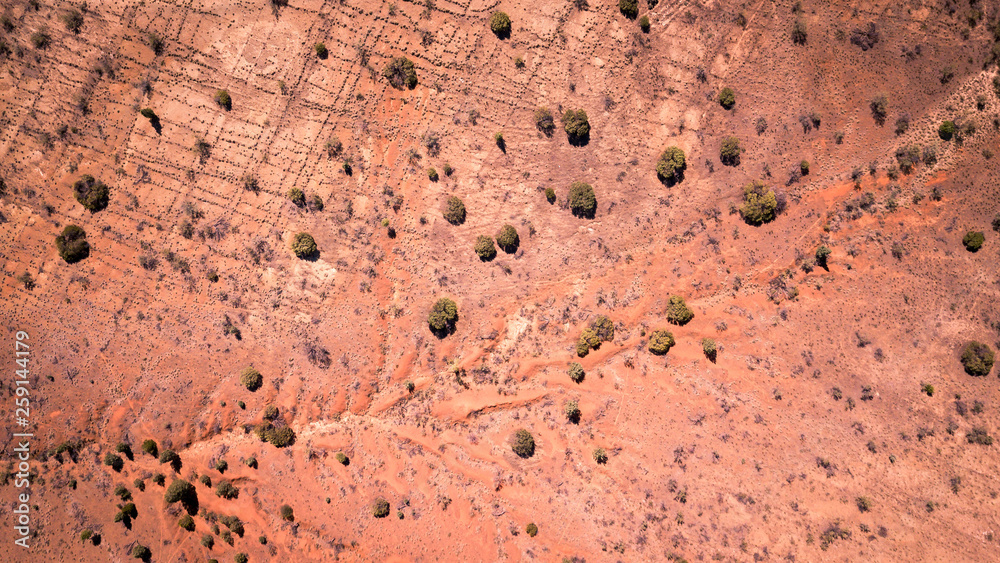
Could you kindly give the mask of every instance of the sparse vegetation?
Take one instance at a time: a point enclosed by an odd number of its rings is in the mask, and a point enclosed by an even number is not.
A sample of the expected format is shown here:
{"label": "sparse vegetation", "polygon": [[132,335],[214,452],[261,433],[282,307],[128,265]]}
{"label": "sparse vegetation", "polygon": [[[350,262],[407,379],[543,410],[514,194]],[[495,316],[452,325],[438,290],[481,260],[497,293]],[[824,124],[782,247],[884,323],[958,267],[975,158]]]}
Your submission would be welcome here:
{"label": "sparse vegetation", "polygon": [[805,45],[808,37],[806,23],[801,19],[797,19],[792,26],[791,37],[794,44],[801,45]]}
{"label": "sparse vegetation", "polygon": [[491,237],[485,235],[481,235],[477,237],[475,245],[475,251],[481,261],[491,261],[496,257],[497,253],[493,240]]}
{"label": "sparse vegetation", "polygon": [[428,317],[428,323],[432,332],[448,334],[454,331],[455,325],[458,319],[458,313],[457,306],[454,301],[448,298],[440,298],[432,307]]}
{"label": "sparse vegetation", "polygon": [[491,30],[498,38],[505,39],[510,36],[511,28],[511,21],[509,17],[505,12],[499,11],[494,11],[489,18],[489,25]]}
{"label": "sparse vegetation", "polygon": [[572,381],[576,383],[581,383],[585,377],[585,373],[582,365],[577,362],[572,362],[568,369],[568,374]]}
{"label": "sparse vegetation", "polygon": [[444,218],[450,223],[454,225],[459,225],[465,222],[466,216],[466,209],[463,201],[455,195],[448,198],[445,210],[443,214]]}
{"label": "sparse vegetation", "polygon": [[253,367],[248,366],[241,371],[240,376],[240,382],[245,388],[252,392],[256,391],[261,387],[263,380],[261,373]]}
{"label": "sparse vegetation", "polygon": [[643,33],[649,33],[651,24],[648,16],[644,15],[639,19],[639,27]]}
{"label": "sparse vegetation", "polygon": [[390,510],[390,506],[387,500],[379,496],[372,504],[371,509],[372,515],[376,518],[384,518],[389,515]]}
{"label": "sparse vegetation", "polygon": [[669,352],[670,348],[675,345],[675,340],[672,333],[666,330],[656,330],[651,333],[648,345],[648,350],[655,355],[663,355]]}
{"label": "sparse vegetation", "polygon": [[328,56],[328,52],[327,48],[324,43],[320,42],[314,45],[314,50],[316,54],[319,59],[326,59]]}
{"label": "sparse vegetation", "polygon": [[660,181],[668,185],[673,185],[683,180],[683,175],[686,168],[686,160],[684,151],[676,146],[669,147],[661,154],[656,166],[657,175]]}
{"label": "sparse vegetation", "polygon": [[232,109],[232,100],[228,91],[224,89],[216,90],[214,97],[215,102],[222,108],[228,111]]}
{"label": "sparse vegetation", "polygon": [[715,362],[717,358],[717,354],[718,350],[715,340],[711,338],[702,338],[702,344],[703,352],[707,359],[713,362]]}
{"label": "sparse vegetation", "polygon": [[505,252],[509,254],[516,252],[519,246],[519,236],[515,228],[509,224],[505,224],[499,231],[496,236],[496,244]]}
{"label": "sparse vegetation", "polygon": [[594,450],[592,455],[596,463],[602,465],[607,463],[608,459],[607,453],[604,448],[599,447]]}
{"label": "sparse vegetation", "polygon": [[550,110],[546,107],[538,107],[534,113],[534,117],[536,128],[546,136],[551,136],[555,129],[555,124],[553,116]]}
{"label": "sparse vegetation", "polygon": [[294,237],[291,243],[290,247],[295,256],[301,259],[309,259],[315,257],[318,253],[318,248],[314,239],[309,233],[299,232]]}
{"label": "sparse vegetation", "polygon": [[413,89],[417,84],[418,80],[415,68],[414,63],[404,56],[392,58],[383,69],[382,74],[394,88],[401,90],[405,88]]}
{"label": "sparse vegetation", "polygon": [[987,345],[977,341],[970,341],[964,346],[961,358],[961,362],[967,374],[975,376],[985,376],[989,374],[992,369],[994,361],[994,353],[991,348]]}
{"label": "sparse vegetation", "polygon": [[871,100],[869,105],[872,117],[878,125],[883,125],[886,119],[888,110],[888,102],[885,95],[878,95]]}
{"label": "sparse vegetation", "polygon": [[738,166],[740,163],[740,159],[742,151],[738,137],[733,136],[729,136],[723,139],[720,149],[720,159],[723,164],[729,166]]}
{"label": "sparse vegetation", "polygon": [[939,137],[943,140],[948,141],[952,139],[956,131],[956,127],[954,122],[949,120],[941,123],[938,129],[938,133]]}
{"label": "sparse vegetation", "polygon": [[292,507],[284,503],[279,509],[281,518],[286,521],[290,522],[294,522],[294,513]]}
{"label": "sparse vegetation", "polygon": [[694,313],[687,306],[683,297],[677,295],[673,295],[669,299],[666,312],[667,321],[673,324],[682,326],[686,324],[694,317]]}
{"label": "sparse vegetation", "polygon": [[533,523],[529,523],[526,527],[526,534],[530,537],[534,537],[537,535],[538,531],[537,525]]}
{"label": "sparse vegetation", "polygon": [[618,0],[618,6],[622,15],[629,19],[635,19],[638,14],[638,0]]}
{"label": "sparse vegetation", "polygon": [[90,252],[90,246],[86,238],[86,232],[80,227],[76,225],[69,225],[65,227],[60,235],[56,237],[55,243],[60,257],[66,262],[72,264],[80,261],[88,257]]}
{"label": "sparse vegetation", "polygon": [[597,205],[596,197],[592,186],[587,183],[578,181],[571,184],[569,194],[569,202],[572,213],[576,216],[591,219],[595,216]]}
{"label": "sparse vegetation", "polygon": [[977,252],[982,246],[985,240],[984,233],[977,231],[969,231],[963,236],[962,242],[968,252]]}
{"label": "sparse vegetation", "polygon": [[522,428],[516,431],[512,445],[513,452],[522,458],[528,458],[532,457],[535,451],[535,441],[531,433]]}
{"label": "sparse vegetation", "polygon": [[728,87],[724,87],[720,92],[718,96],[718,102],[723,108],[728,110],[733,108],[736,102],[735,94],[733,90]]}
{"label": "sparse vegetation", "polygon": [[585,144],[589,141],[590,127],[589,120],[586,112],[582,108],[575,111],[571,110],[567,110],[562,117],[562,122],[570,144],[575,145],[581,145]]}
{"label": "sparse vegetation", "polygon": [[740,208],[740,213],[745,222],[752,225],[759,225],[773,221],[779,212],[779,205],[777,197],[774,191],[759,181],[753,181],[744,188],[744,197],[743,204]]}

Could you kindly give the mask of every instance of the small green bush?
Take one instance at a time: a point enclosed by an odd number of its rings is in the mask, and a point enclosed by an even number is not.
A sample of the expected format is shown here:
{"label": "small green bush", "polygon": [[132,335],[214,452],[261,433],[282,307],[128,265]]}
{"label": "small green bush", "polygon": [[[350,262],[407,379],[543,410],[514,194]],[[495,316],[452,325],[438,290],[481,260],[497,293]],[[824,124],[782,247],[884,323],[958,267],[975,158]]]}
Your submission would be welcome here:
{"label": "small green bush", "polygon": [[505,224],[496,235],[496,242],[499,247],[507,253],[510,254],[516,252],[519,246],[519,237],[515,228],[509,224]]}
{"label": "small green bush", "polygon": [[306,200],[304,192],[300,188],[294,187],[287,192],[286,197],[296,206],[301,208],[305,206]]}
{"label": "small green bush", "polygon": [[80,534],[80,539],[81,541],[85,541],[89,539],[93,536],[93,531],[90,529],[84,529]]}
{"label": "small green bush", "polygon": [[961,357],[962,364],[969,375],[978,376],[985,376],[989,374],[992,369],[994,361],[994,353],[988,345],[975,341],[971,341],[966,344],[963,350]]}
{"label": "small green bush", "polygon": [[546,107],[538,107],[534,113],[534,118],[537,129],[545,135],[547,136],[551,136],[555,129],[555,124],[553,116],[550,110]]}
{"label": "small green bush", "polygon": [[318,253],[318,248],[314,239],[309,233],[299,232],[294,237],[291,243],[290,247],[295,256],[301,259],[307,259],[315,257]]}
{"label": "small green bush", "polygon": [[816,251],[815,256],[817,264],[822,267],[826,268],[828,264],[828,258],[832,252],[830,248],[824,245],[820,245]]}
{"label": "small green bush", "polygon": [[802,160],[799,165],[801,176],[808,176],[810,169],[810,163],[806,160]]}
{"label": "small green bush", "polygon": [[639,19],[639,27],[643,33],[649,33],[651,25],[648,16],[644,15]]}
{"label": "small green bush", "polygon": [[569,194],[569,202],[572,213],[576,216],[590,219],[594,218],[597,207],[596,197],[592,185],[578,181],[571,184]]}
{"label": "small green bush", "polygon": [[591,328],[583,330],[578,340],[576,351],[579,357],[585,357],[591,349],[596,349],[600,347],[601,341],[596,332]]}
{"label": "small green bush", "polygon": [[74,8],[67,13],[63,15],[62,20],[67,30],[76,34],[82,28],[84,21],[83,14],[78,10]]}
{"label": "small green bush", "polygon": [[671,185],[682,181],[684,172],[686,168],[686,159],[684,151],[676,146],[671,146],[664,150],[657,163],[656,168],[658,177],[664,184]]}
{"label": "small green bush", "polygon": [[218,497],[230,500],[238,498],[239,494],[239,489],[231,484],[229,481],[221,481],[216,487],[215,493]]}
{"label": "small green bush", "polygon": [[575,111],[571,110],[567,110],[562,117],[562,122],[570,143],[574,145],[581,145],[586,144],[589,140],[590,126],[588,117],[584,109],[579,109]]}
{"label": "small green bush", "polygon": [[248,561],[248,556],[246,553],[240,552],[241,553],[236,553],[234,556],[234,563],[247,563]]}
{"label": "small green bush", "polygon": [[349,458],[342,452],[338,452],[335,456],[336,461],[341,464],[344,465],[348,465],[349,463]]}
{"label": "small green bush", "polygon": [[638,0],[619,0],[618,4],[621,14],[629,19],[635,19],[638,14]]}
{"label": "small green bush", "polygon": [[575,423],[579,422],[581,415],[581,411],[579,407],[578,401],[574,400],[570,400],[565,404],[564,411],[566,416],[569,421]]}
{"label": "small green bush", "polygon": [[439,177],[438,173],[434,167],[428,169],[427,174],[428,174],[428,178],[433,182],[437,182],[439,178]]}
{"label": "small green bush", "polygon": [[454,331],[454,326],[458,318],[457,304],[449,298],[440,298],[432,307],[428,317],[428,323],[432,331],[439,333],[449,333]]}
{"label": "small green bush", "polygon": [[199,480],[203,485],[207,487],[211,487],[212,485],[212,481],[209,475],[202,475],[199,479]]}
{"label": "small green bush", "polygon": [[870,511],[873,505],[872,501],[868,497],[862,496],[856,497],[856,503],[858,508],[860,512],[866,512]]}
{"label": "small green bush", "polygon": [[777,198],[773,190],[759,181],[753,181],[744,188],[744,201],[740,209],[741,215],[745,222],[752,225],[759,225],[773,221],[777,217],[778,207]]}
{"label": "small green bush", "polygon": [[489,23],[491,31],[499,38],[503,39],[510,36],[511,28],[511,21],[509,17],[505,12],[499,11],[494,11],[489,18]]}
{"label": "small green bush", "polygon": [[941,139],[948,141],[952,139],[956,131],[956,127],[953,121],[945,121],[939,126],[938,133]]}
{"label": "small green bush", "polygon": [[656,355],[663,355],[669,352],[669,349],[675,345],[675,341],[672,333],[666,330],[657,330],[652,333],[648,344],[648,348],[650,352]]}
{"label": "small green bush", "polygon": [[568,374],[572,381],[576,383],[581,383],[585,377],[585,373],[582,365],[577,362],[572,362],[568,369]]}
{"label": "small green bush", "polygon": [[717,352],[718,352],[716,343],[714,339],[706,337],[702,339],[703,353],[705,354],[706,358],[715,363],[717,356]]}
{"label": "small green bush", "polygon": [[526,532],[530,537],[534,537],[538,534],[538,530],[537,526],[533,523],[529,523],[526,527]]}
{"label": "small green bush", "polygon": [[600,315],[591,323],[590,327],[602,342],[614,340],[614,326],[610,318],[604,315]]}
{"label": "small green bush", "polygon": [[265,409],[263,415],[263,419],[272,421],[278,418],[279,414],[277,407],[273,405],[268,405]]}
{"label": "small green bush", "polygon": [[121,471],[124,465],[122,458],[118,456],[111,452],[107,452],[104,457],[103,461],[105,465],[112,467],[113,470],[117,472]]}
{"label": "small green bush", "polygon": [[418,81],[414,63],[404,56],[395,57],[389,61],[383,69],[382,74],[394,88],[401,90],[405,88],[411,89],[415,87]]}
{"label": "small green bush", "polygon": [[197,497],[196,489],[188,481],[181,479],[175,479],[167,489],[164,498],[167,503],[174,503],[179,501],[186,502]]}
{"label": "small green bush", "polygon": [[723,164],[729,166],[738,166],[740,162],[742,150],[738,138],[734,136],[730,136],[723,139],[720,150],[720,159]]}
{"label": "small green bush", "polygon": [[262,441],[270,443],[276,447],[281,448],[286,447],[294,443],[296,437],[293,429],[287,426],[276,427],[269,422],[257,426],[256,432],[258,436]]}
{"label": "small green bush", "polygon": [[160,486],[164,486],[165,482],[165,476],[161,473],[155,473],[151,479],[153,483]]}
{"label": "small green bush", "polygon": [[598,447],[593,452],[593,457],[596,463],[601,464],[606,464],[608,460],[608,455],[604,448]]}
{"label": "small green bush", "polygon": [[533,456],[535,449],[535,442],[533,437],[530,432],[523,428],[516,431],[512,447],[513,452],[522,458],[528,458]]}
{"label": "small green bush", "polygon": [[930,397],[933,397],[935,390],[934,385],[927,383],[921,384],[921,391],[926,394]]}
{"label": "small green bush", "polygon": [[446,208],[443,214],[444,218],[450,223],[454,225],[459,225],[465,222],[466,216],[466,209],[463,201],[458,196],[452,196],[448,198]]}
{"label": "small green bush", "polygon": [[985,427],[975,427],[966,434],[967,443],[990,446],[993,442],[993,438],[988,433]]}
{"label": "small green bush", "polygon": [[491,261],[496,257],[497,251],[492,238],[485,235],[481,235],[477,237],[475,245],[475,251],[481,261]]}
{"label": "small green bush", "polygon": [[687,306],[683,297],[675,295],[669,298],[666,314],[668,322],[677,325],[683,325],[687,323],[694,317],[694,313]]}
{"label": "small green bush", "polygon": [[883,125],[887,117],[888,105],[886,95],[878,95],[872,99],[869,104],[871,113],[874,119],[879,126]]}
{"label": "small green bush", "polygon": [[736,101],[734,92],[731,88],[727,87],[721,90],[718,96],[718,101],[720,105],[724,108],[728,110],[733,108]]}
{"label": "small green bush", "polygon": [[249,390],[253,392],[259,389],[264,381],[259,371],[252,367],[248,366],[241,371],[240,376],[240,382]]}
{"label": "small green bush", "polygon": [[178,524],[181,528],[190,532],[195,531],[195,523],[191,515],[185,514],[179,519]]}
{"label": "small green bush", "polygon": [[290,522],[294,522],[294,513],[292,507],[286,504],[285,504],[280,507],[280,514],[282,519]]}
{"label": "small green bush", "polygon": [[554,204],[556,200],[556,195],[554,189],[548,186],[545,190],[545,195],[546,199],[550,204]]}
{"label": "small green bush", "polygon": [[144,108],[140,110],[140,114],[145,118],[151,121],[157,121],[158,117],[155,113],[151,108]]}
{"label": "small green bush", "polygon": [[232,102],[231,98],[227,90],[221,89],[214,94],[214,99],[219,106],[227,110],[231,110]]}
{"label": "small green bush", "polygon": [[983,232],[975,231],[970,231],[963,237],[962,242],[968,251],[973,252],[977,252],[982,246],[985,240]]}
{"label": "small green bush", "polygon": [[388,501],[382,497],[378,497],[373,503],[371,507],[372,515],[376,518],[383,518],[389,515],[390,510],[390,506]]}
{"label": "small green bush", "polygon": [[328,52],[327,48],[324,43],[321,42],[314,45],[314,50],[319,59],[326,59],[328,56]]}
{"label": "small green bush", "polygon": [[55,243],[60,257],[66,262],[71,264],[81,261],[89,256],[90,246],[86,238],[86,232],[80,227],[76,225],[67,225],[64,229],[61,234],[56,237]]}
{"label": "small green bush", "polygon": [[222,459],[221,459],[217,461],[215,465],[215,469],[221,473],[224,473],[228,468],[228,462]]}
{"label": "small green bush", "polygon": [[179,468],[181,464],[181,460],[178,454],[172,450],[166,449],[161,452],[159,457],[159,461],[161,464],[168,463],[175,468]]}
{"label": "small green bush", "polygon": [[136,544],[133,548],[131,552],[132,557],[137,559],[146,560],[151,558],[151,552],[149,548],[140,544]]}

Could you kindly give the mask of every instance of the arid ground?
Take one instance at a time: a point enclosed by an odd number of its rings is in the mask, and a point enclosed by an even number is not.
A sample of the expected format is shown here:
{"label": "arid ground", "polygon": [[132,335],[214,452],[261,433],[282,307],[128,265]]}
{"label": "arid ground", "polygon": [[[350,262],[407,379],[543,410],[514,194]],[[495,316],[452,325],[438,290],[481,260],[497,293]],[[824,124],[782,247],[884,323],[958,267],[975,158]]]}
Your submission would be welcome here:
{"label": "arid ground", "polygon": [[[0,4],[0,323],[6,329],[0,500],[4,561],[271,561],[989,561],[1000,549],[998,369],[976,378],[960,362],[965,343],[1000,341],[1000,166],[1000,6],[985,0],[639,0],[634,19],[613,0],[395,0],[92,1],[10,0]],[[32,547],[14,547],[14,361],[15,331],[30,334]],[[744,187],[755,180],[772,192],[774,216],[754,222],[744,206]],[[473,250],[478,236],[494,237],[509,223],[520,243],[484,261]],[[70,224],[86,231],[87,256],[64,260],[55,239]],[[678,182],[658,177],[657,161],[670,145],[684,150],[686,165]],[[603,315],[613,323],[613,335],[581,358],[577,341]],[[412,61],[418,83],[394,87],[383,71],[394,56]],[[107,201],[84,206],[73,185],[86,174],[108,187]],[[457,304],[457,319],[441,332],[429,328],[430,308],[443,297]],[[594,216],[576,212],[568,197],[574,181],[593,186]],[[586,111],[590,138],[572,140],[562,126],[564,111]],[[683,296],[694,317],[683,325],[669,323],[670,296]],[[290,249],[297,232],[310,233],[318,250],[301,260]],[[664,356],[649,352],[650,337],[669,329],[676,343]],[[512,450],[520,428],[534,438],[534,453]],[[451,196],[463,200],[464,221],[444,217]],[[490,31],[495,11],[510,15],[509,34]],[[730,135],[741,143],[735,162],[719,153]],[[263,378],[259,389],[240,380],[249,365]],[[976,253],[962,241],[970,231],[985,234]],[[554,132],[537,122],[543,106],[553,115]],[[718,99],[725,87],[736,97],[727,110]],[[586,374],[578,383],[567,372],[576,361]]]}

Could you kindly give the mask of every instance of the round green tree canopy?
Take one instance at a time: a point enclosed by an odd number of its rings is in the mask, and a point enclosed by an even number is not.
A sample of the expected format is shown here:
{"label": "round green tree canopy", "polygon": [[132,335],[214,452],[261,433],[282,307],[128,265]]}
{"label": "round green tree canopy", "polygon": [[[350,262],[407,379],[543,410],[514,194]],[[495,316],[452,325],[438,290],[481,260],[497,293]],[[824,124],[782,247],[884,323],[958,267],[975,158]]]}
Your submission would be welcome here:
{"label": "round green tree canopy", "polygon": [[595,216],[597,205],[596,197],[592,185],[579,181],[571,184],[569,195],[569,202],[572,213],[578,217],[591,218]]}
{"label": "round green tree canopy", "polygon": [[56,237],[56,244],[60,257],[68,263],[75,263],[88,257],[90,248],[89,244],[86,239],[86,233],[82,228],[76,225],[67,225],[60,235]]}
{"label": "round green tree canopy", "polygon": [[314,239],[310,234],[303,232],[295,234],[291,244],[291,249],[296,256],[301,259],[306,259],[314,257],[318,252],[318,248]]}
{"label": "round green tree canopy", "polygon": [[744,188],[744,202],[740,210],[741,215],[746,222],[752,225],[760,225],[774,220],[777,216],[778,204],[776,195],[771,188],[758,181],[754,181]]}
{"label": "round green tree canopy", "polygon": [[683,179],[683,174],[686,167],[685,155],[682,149],[676,146],[672,146],[663,151],[656,165],[657,174],[660,180],[669,185],[679,182]]}
{"label": "round green tree canopy", "polygon": [[975,341],[971,341],[966,344],[963,350],[961,361],[967,373],[974,376],[984,376],[989,374],[992,369],[994,361],[994,353],[988,345]]}
{"label": "round green tree canopy", "polygon": [[454,330],[454,325],[458,318],[457,306],[455,302],[448,298],[440,298],[432,307],[428,317],[428,323],[431,329],[436,332],[444,332]]}
{"label": "round green tree canopy", "polygon": [[505,224],[500,230],[496,237],[497,245],[507,253],[511,253],[516,252],[519,246],[519,237],[515,228],[509,224]]}
{"label": "round green tree canopy", "polygon": [[484,235],[480,235],[477,239],[475,245],[475,251],[482,261],[491,261],[496,257],[497,253],[493,240],[491,237]]}
{"label": "round green tree canopy", "polygon": [[509,37],[511,29],[511,21],[509,17],[505,12],[499,11],[494,11],[489,18],[489,23],[491,31],[499,38],[505,38]]}
{"label": "round green tree canopy", "polygon": [[666,354],[675,343],[672,333],[666,330],[657,330],[652,333],[648,344],[648,348],[650,352],[656,355],[661,355]]}

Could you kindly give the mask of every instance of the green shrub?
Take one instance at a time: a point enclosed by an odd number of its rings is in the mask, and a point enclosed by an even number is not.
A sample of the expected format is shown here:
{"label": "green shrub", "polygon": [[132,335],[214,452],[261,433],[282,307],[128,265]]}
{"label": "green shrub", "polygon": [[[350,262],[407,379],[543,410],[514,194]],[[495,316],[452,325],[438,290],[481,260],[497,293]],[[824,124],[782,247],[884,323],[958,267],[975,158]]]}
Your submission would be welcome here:
{"label": "green shrub", "polygon": [[993,444],[993,438],[988,433],[985,427],[975,427],[968,432],[966,436],[968,443],[989,446]]}
{"label": "green shrub", "polygon": [[778,210],[778,202],[774,191],[759,181],[753,181],[744,188],[744,201],[740,209],[741,215],[745,222],[752,225],[760,225],[772,221],[776,218]]}
{"label": "green shrub", "polygon": [[203,485],[207,487],[211,487],[212,486],[212,482],[210,476],[206,475],[202,475],[199,480]]}
{"label": "green shrub", "polygon": [[651,25],[648,16],[644,15],[639,19],[639,26],[643,33],[649,33]]}
{"label": "green shrub", "polygon": [[596,332],[591,328],[586,328],[581,334],[578,340],[576,349],[578,356],[585,357],[591,349],[596,349],[600,347],[601,341]]}
{"label": "green shrub", "polygon": [[277,407],[273,405],[268,405],[265,409],[263,415],[263,419],[272,421],[278,418],[279,414]]}
{"label": "green shrub", "polygon": [[582,108],[575,111],[571,110],[567,110],[562,117],[562,122],[570,143],[574,145],[581,145],[586,144],[589,140],[590,125],[586,112]]}
{"label": "green shrub", "polygon": [[345,466],[349,464],[349,458],[342,452],[338,452],[335,456],[336,461],[341,464]]}
{"label": "green shrub", "polygon": [[621,14],[629,19],[635,19],[638,14],[638,0],[619,0],[618,4]]}
{"label": "green shrub", "polygon": [[320,59],[326,59],[328,55],[328,50],[324,43],[321,42],[314,45],[314,50]]}
{"label": "green shrub", "polygon": [[827,268],[828,258],[832,252],[830,248],[824,245],[820,245],[816,251],[815,256],[817,264],[825,268]]}
{"label": "green shrub", "polygon": [[116,455],[111,452],[107,452],[104,457],[103,461],[105,465],[112,467],[113,471],[119,472],[122,470],[124,463],[121,457]]}
{"label": "green shrub", "polygon": [[481,261],[491,261],[496,257],[497,253],[493,240],[491,237],[485,235],[481,235],[477,237],[475,245],[475,251]]}
{"label": "green shrub", "polygon": [[802,176],[808,176],[810,169],[810,163],[806,160],[802,160],[799,166],[800,172]]}
{"label": "green shrub", "polygon": [[450,223],[454,225],[459,225],[465,222],[466,216],[466,209],[463,201],[455,195],[448,198],[446,208],[443,214],[444,218]]}
{"label": "green shrub", "polygon": [[956,130],[955,122],[949,121],[945,121],[939,126],[938,133],[940,138],[946,141],[951,140]]}
{"label": "green shrub", "polygon": [[975,341],[970,341],[966,345],[963,350],[961,357],[961,361],[967,373],[974,376],[985,376],[989,374],[992,369],[994,361],[994,353],[988,345]]}
{"label": "green shrub", "polygon": [[191,515],[185,514],[179,519],[178,524],[181,528],[191,532],[195,530],[195,523]]}
{"label": "green shrub", "polygon": [[79,31],[82,27],[84,20],[83,14],[78,10],[74,8],[62,16],[63,22],[67,30],[73,33],[79,33]]}
{"label": "green shrub", "polygon": [[498,246],[508,254],[516,252],[519,246],[519,237],[515,228],[509,224],[505,224],[496,235],[496,242]]}
{"label": "green shrub", "polygon": [[80,532],[80,539],[81,541],[85,541],[89,539],[93,536],[93,531],[90,529],[86,529]]}
{"label": "green shrub", "polygon": [[494,134],[494,141],[498,148],[506,154],[506,145],[503,133],[502,131],[499,131]]}
{"label": "green shrub", "polygon": [[251,456],[251,457],[247,458],[244,463],[249,467],[252,468],[256,469],[257,467],[257,461],[255,457]]}
{"label": "green shrub", "polygon": [[240,552],[241,553],[236,553],[234,556],[234,563],[247,563],[248,561],[248,556],[246,553]]}
{"label": "green shrub", "polygon": [[568,370],[568,374],[572,381],[576,383],[582,382],[585,376],[585,373],[582,365],[577,362],[570,363]]}
{"label": "green shrub", "polygon": [[657,175],[660,181],[668,185],[672,185],[683,180],[683,175],[686,168],[686,159],[684,151],[676,146],[671,146],[664,150],[659,159],[656,166]]}
{"label": "green shrub", "polygon": [[276,427],[269,422],[257,426],[256,432],[258,436],[262,441],[270,443],[276,447],[281,448],[288,446],[294,443],[296,437],[293,429],[287,426]]}
{"label": "green shrub", "polygon": [[201,544],[206,548],[210,549],[214,546],[215,540],[211,535],[206,534],[201,537]]}
{"label": "green shrub", "polygon": [[228,468],[228,462],[224,460],[221,459],[217,461],[215,465],[215,469],[221,473],[224,473]]}
{"label": "green shrub", "polygon": [[888,107],[886,95],[879,95],[870,100],[870,110],[874,120],[875,120],[878,125],[883,125],[886,119]]}
{"label": "green shrub", "polygon": [[731,88],[727,87],[721,90],[718,96],[718,101],[722,107],[728,110],[732,108],[735,104],[736,101],[734,92]]}
{"label": "green shrub", "polygon": [[683,297],[675,295],[669,298],[666,314],[668,322],[677,325],[683,325],[687,323],[694,317],[694,313],[687,306]]}
{"label": "green shrub", "polygon": [[227,111],[231,109],[232,101],[230,96],[227,90],[221,89],[216,91],[214,98],[215,102],[221,107],[227,110]]}
{"label": "green shrub", "polygon": [[443,166],[443,171],[445,175],[445,176],[450,177],[454,173],[454,169],[452,167],[449,163],[445,163]]}
{"label": "green shrub", "polygon": [[516,431],[512,447],[513,452],[522,458],[528,458],[533,456],[535,449],[535,442],[533,437],[530,432],[523,428]]}
{"label": "green shrub", "polygon": [[570,400],[565,404],[564,411],[568,420],[573,423],[579,422],[581,415],[581,411],[578,404],[578,401],[574,400]]}
{"label": "green shrub", "polygon": [[538,107],[534,113],[534,118],[536,126],[540,132],[547,136],[551,136],[555,129],[555,124],[553,116],[550,110],[546,107]]}
{"label": "green shrub", "polygon": [[545,195],[546,199],[550,204],[554,204],[556,200],[556,195],[554,189],[548,186],[545,190]]}
{"label": "green shrub", "polygon": [[427,173],[430,180],[434,182],[438,181],[439,177],[438,173],[434,167],[428,169]]}
{"label": "green shrub", "polygon": [[294,187],[287,192],[286,196],[292,203],[301,208],[305,206],[306,200],[304,192],[300,188]]}
{"label": "green shrub", "polygon": [[290,522],[294,522],[294,513],[292,507],[286,504],[285,504],[280,507],[280,514],[282,519]]}
{"label": "green shrub", "polygon": [[858,508],[860,512],[866,512],[870,511],[873,505],[872,501],[868,497],[862,496],[856,497],[856,503]]}
{"label": "green shrub", "polygon": [[489,23],[491,31],[499,38],[503,39],[510,36],[511,28],[511,21],[509,17],[505,12],[499,11],[494,11],[489,18]]}
{"label": "green shrub", "polygon": [[928,383],[921,384],[921,391],[931,397],[934,395],[935,389],[933,385]]}
{"label": "green shrub", "polygon": [[723,139],[720,150],[720,160],[724,165],[733,166],[738,166],[740,163],[740,159],[742,151],[738,138],[734,136],[729,136]]}
{"label": "green shrub", "polygon": [[259,371],[252,367],[248,366],[241,371],[240,376],[240,382],[249,390],[253,392],[259,389],[264,381]]}
{"label": "green shrub", "polygon": [[47,32],[47,29],[43,27],[31,35],[30,39],[33,45],[37,49],[41,49],[46,48],[50,44],[51,40],[50,36]]}
{"label": "green shrub", "polygon": [[584,182],[577,181],[571,184],[569,194],[569,202],[572,213],[576,216],[591,219],[595,216],[597,205],[596,197],[593,189],[591,185]]}
{"label": "green shrub", "polygon": [[314,258],[318,253],[318,248],[314,239],[309,233],[299,232],[294,237],[291,243],[290,247],[295,256],[301,259],[307,259]]}
{"label": "green shrub", "polygon": [[604,315],[600,315],[591,323],[590,327],[595,333],[601,341],[611,341],[614,337],[614,326],[610,318]]}
{"label": "green shrub", "polygon": [[804,45],[807,41],[807,27],[805,22],[798,18],[792,26],[791,37],[794,43],[798,45]]}
{"label": "green shrub", "polygon": [[449,298],[440,298],[432,307],[428,316],[428,323],[432,331],[436,333],[450,333],[454,331],[454,326],[458,318],[457,304]]}
{"label": "green shrub", "polygon": [[149,548],[140,544],[136,544],[133,548],[131,552],[132,557],[138,559],[146,560],[151,558],[151,552]]}
{"label": "green shrub", "polygon": [[155,473],[151,479],[153,483],[158,485],[160,486],[164,486],[165,482],[165,476],[161,473]]}
{"label": "green shrub", "polygon": [[968,251],[973,252],[977,252],[982,246],[985,240],[983,232],[974,231],[970,231],[963,237],[962,242]]}
{"label": "green shrub", "polygon": [[144,108],[140,110],[140,114],[145,118],[151,121],[158,121],[158,117],[155,113],[151,108]]}
{"label": "green shrub", "polygon": [[239,489],[231,484],[229,481],[221,481],[216,487],[216,494],[218,497],[230,500],[238,498],[239,493]]}
{"label": "green shrub", "polygon": [[390,506],[387,500],[379,496],[373,503],[371,507],[372,515],[377,518],[383,518],[389,515],[390,510]]}
{"label": "green shrub", "polygon": [[383,69],[382,74],[394,88],[401,90],[405,88],[411,89],[415,87],[418,81],[414,63],[404,56],[396,57],[389,61]]}
{"label": "green shrub", "polygon": [[656,355],[663,355],[667,353],[671,347],[675,345],[675,341],[672,333],[666,330],[657,330],[652,333],[648,344],[648,348],[650,352]]}
{"label": "green shrub", "polygon": [[181,464],[181,460],[178,454],[172,450],[168,449],[162,451],[159,457],[159,461],[161,464],[165,463],[169,463],[175,470],[179,468]]}
{"label": "green shrub", "polygon": [[608,460],[608,455],[604,448],[599,447],[594,450],[592,455],[596,463],[601,464],[606,464]]}
{"label": "green shrub", "polygon": [[714,363],[717,357],[717,346],[715,340],[707,337],[702,339],[703,352],[708,359]]}
{"label": "green shrub", "polygon": [[534,537],[538,534],[538,530],[537,526],[533,523],[529,523],[526,527],[526,532],[530,537]]}
{"label": "green shrub", "polygon": [[121,453],[131,460],[133,457],[133,453],[129,444],[123,442],[119,442],[115,448],[118,453]]}
{"label": "green shrub", "polygon": [[146,34],[147,45],[148,44],[156,56],[162,53],[164,46],[164,41],[161,36],[154,32],[150,32]]}
{"label": "green shrub", "polygon": [[186,503],[193,499],[197,498],[196,488],[187,481],[182,479],[175,479],[167,489],[164,498],[167,503],[174,503],[180,501]]}
{"label": "green shrub", "polygon": [[76,225],[67,225],[64,229],[61,234],[56,237],[55,242],[59,255],[64,261],[71,264],[81,261],[89,256],[90,246],[86,239],[86,233],[82,228]]}

